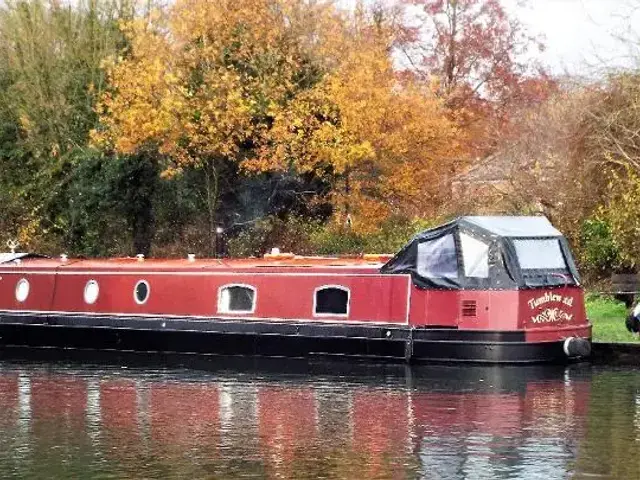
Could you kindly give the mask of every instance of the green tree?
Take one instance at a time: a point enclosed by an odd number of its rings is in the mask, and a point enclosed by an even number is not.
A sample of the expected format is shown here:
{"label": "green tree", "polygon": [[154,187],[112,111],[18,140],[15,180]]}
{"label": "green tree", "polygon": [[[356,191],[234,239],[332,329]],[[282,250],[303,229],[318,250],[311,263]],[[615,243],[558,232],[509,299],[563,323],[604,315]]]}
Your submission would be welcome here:
{"label": "green tree", "polygon": [[2,142],[0,146],[0,188],[7,197],[1,216],[4,236],[18,237],[24,247],[53,246],[69,241],[68,230],[74,204],[69,197],[70,182],[78,178],[72,174],[81,162],[98,154],[87,147],[88,133],[98,120],[94,108],[97,97],[105,87],[105,78],[101,62],[123,46],[123,38],[118,23],[121,18],[131,18],[136,6],[129,0],[82,0],[72,4],[43,0],[8,0],[0,9],[0,138]]}

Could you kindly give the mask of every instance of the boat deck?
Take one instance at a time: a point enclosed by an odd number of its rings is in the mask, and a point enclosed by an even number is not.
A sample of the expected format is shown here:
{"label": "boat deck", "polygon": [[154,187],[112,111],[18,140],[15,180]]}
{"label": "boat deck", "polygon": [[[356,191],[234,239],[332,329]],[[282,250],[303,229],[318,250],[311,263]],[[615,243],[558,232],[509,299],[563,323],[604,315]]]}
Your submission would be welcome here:
{"label": "boat deck", "polygon": [[341,257],[301,256],[288,254],[266,255],[262,258],[226,259],[197,258],[169,259],[149,259],[130,257],[107,259],[73,259],[28,257],[13,261],[0,263],[0,271],[32,270],[85,271],[155,271],[159,272],[168,271],[187,271],[196,272],[201,270],[216,271],[261,271],[299,268],[330,272],[338,269],[342,272],[357,273],[377,273],[384,263],[391,258],[391,255],[367,255],[355,257]]}

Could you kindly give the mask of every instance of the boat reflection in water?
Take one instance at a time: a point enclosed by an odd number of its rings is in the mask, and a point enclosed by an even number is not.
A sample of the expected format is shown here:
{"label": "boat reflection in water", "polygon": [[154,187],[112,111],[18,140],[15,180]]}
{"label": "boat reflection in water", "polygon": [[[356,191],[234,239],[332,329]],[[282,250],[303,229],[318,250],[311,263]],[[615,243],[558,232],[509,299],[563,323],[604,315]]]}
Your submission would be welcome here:
{"label": "boat reflection in water", "polygon": [[433,366],[403,371],[400,367],[367,367],[364,372],[277,374],[257,370],[224,371],[154,370],[116,367],[95,369],[66,365],[0,363],[0,477],[49,476],[180,478],[192,477],[235,478],[461,478],[467,476],[486,478],[562,478],[573,468],[578,443],[584,435],[592,372],[588,367],[467,367]]}

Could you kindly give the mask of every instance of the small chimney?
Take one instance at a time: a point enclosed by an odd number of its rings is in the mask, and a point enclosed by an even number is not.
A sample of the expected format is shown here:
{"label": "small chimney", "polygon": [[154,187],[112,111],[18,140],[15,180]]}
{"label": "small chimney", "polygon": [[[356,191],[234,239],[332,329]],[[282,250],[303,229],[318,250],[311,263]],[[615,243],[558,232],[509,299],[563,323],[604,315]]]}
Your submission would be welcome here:
{"label": "small chimney", "polygon": [[227,249],[225,235],[224,236],[225,231],[222,226],[217,226],[215,230],[215,258],[220,258],[224,257]]}

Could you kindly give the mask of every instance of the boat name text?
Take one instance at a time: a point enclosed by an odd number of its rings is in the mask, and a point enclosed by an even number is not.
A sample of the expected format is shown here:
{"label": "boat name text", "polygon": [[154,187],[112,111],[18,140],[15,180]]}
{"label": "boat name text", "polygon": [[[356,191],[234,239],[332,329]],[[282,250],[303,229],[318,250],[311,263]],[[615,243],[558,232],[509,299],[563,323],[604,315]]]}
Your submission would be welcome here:
{"label": "boat name text", "polygon": [[544,295],[534,298],[528,300],[528,304],[532,310],[538,307],[547,303],[556,302],[561,303],[569,307],[573,307],[574,297],[572,296],[564,296],[548,292],[547,291]]}

